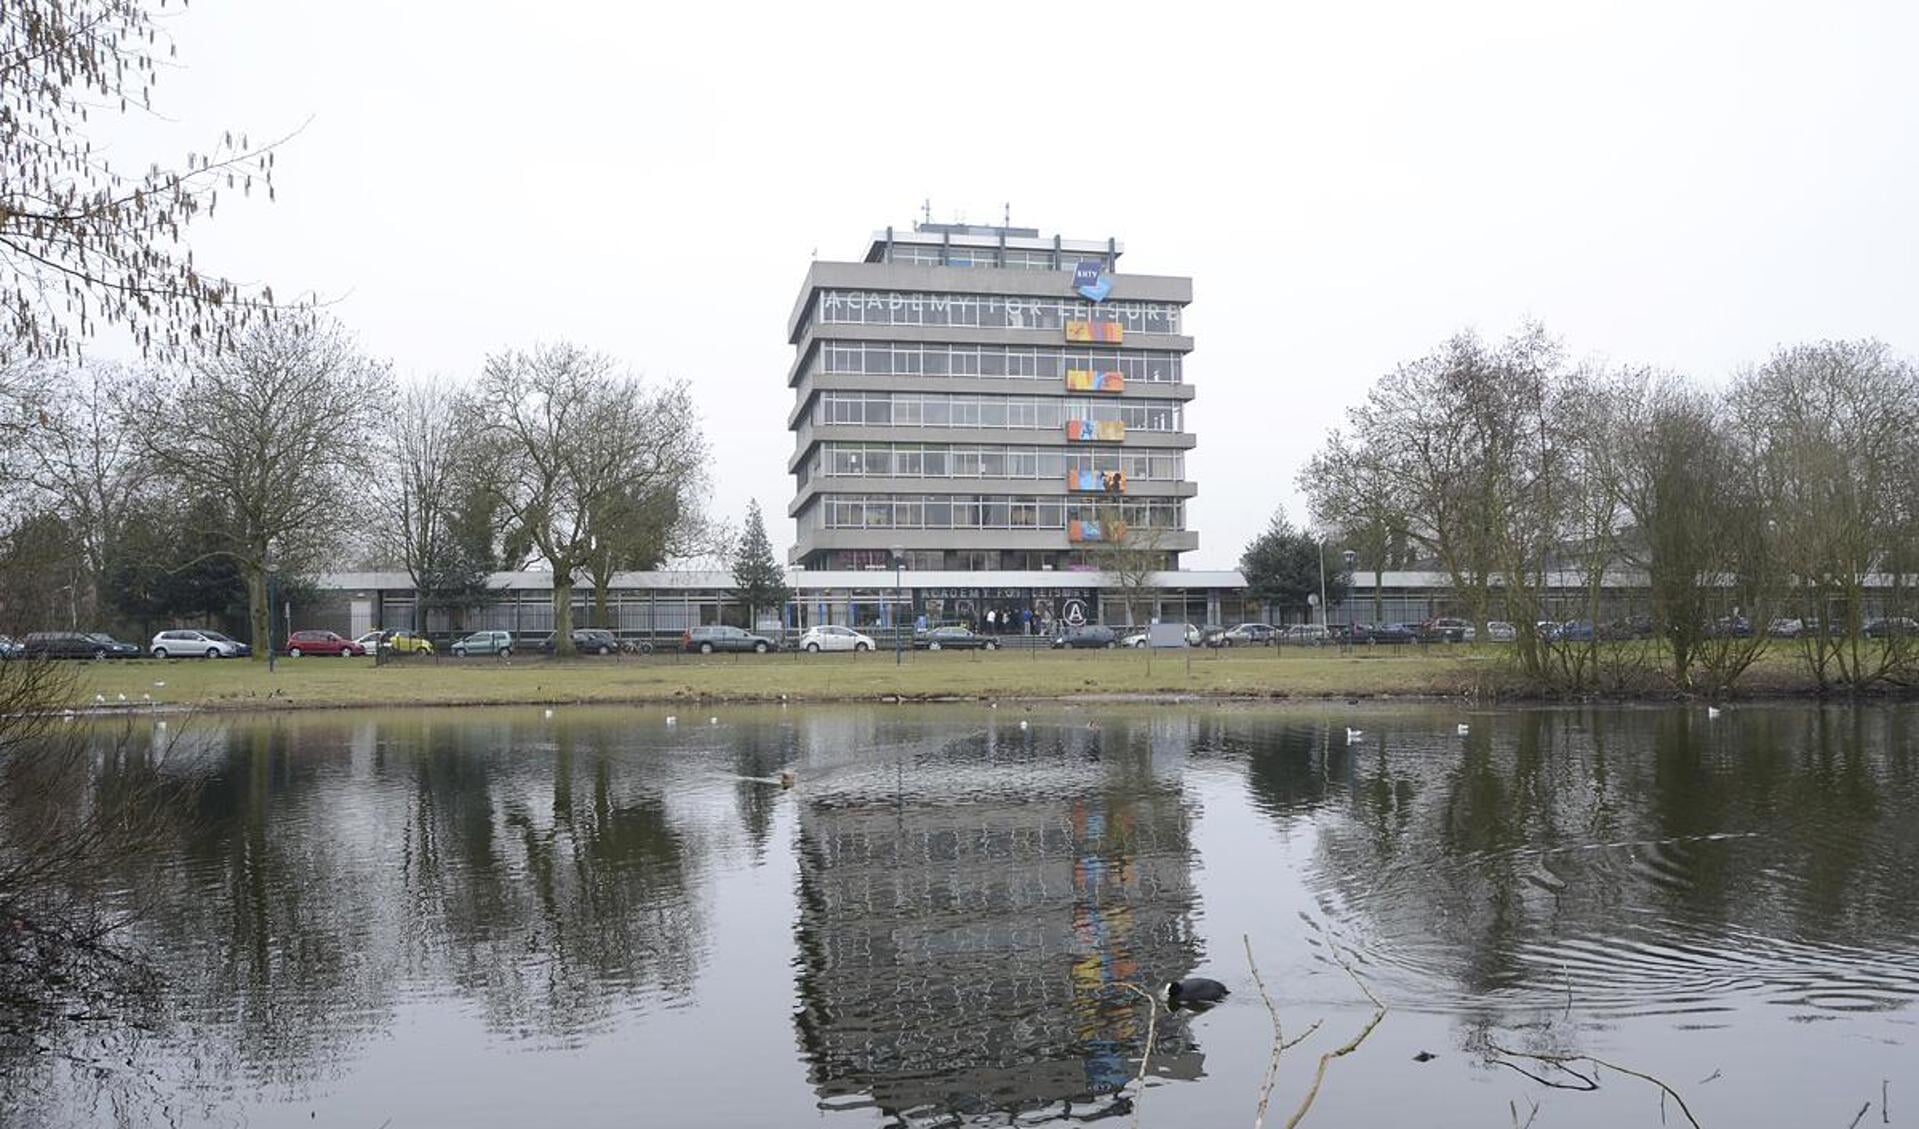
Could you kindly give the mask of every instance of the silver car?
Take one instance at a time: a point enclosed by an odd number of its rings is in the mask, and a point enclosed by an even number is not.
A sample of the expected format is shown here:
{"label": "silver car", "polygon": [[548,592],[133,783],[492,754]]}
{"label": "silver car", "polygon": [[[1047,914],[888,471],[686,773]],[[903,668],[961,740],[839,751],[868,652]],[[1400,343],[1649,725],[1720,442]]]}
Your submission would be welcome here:
{"label": "silver car", "polygon": [[173,629],[158,633],[150,643],[149,652],[154,658],[183,657],[201,657],[210,659],[234,657],[238,654],[238,645],[223,636],[216,636],[193,629]]}

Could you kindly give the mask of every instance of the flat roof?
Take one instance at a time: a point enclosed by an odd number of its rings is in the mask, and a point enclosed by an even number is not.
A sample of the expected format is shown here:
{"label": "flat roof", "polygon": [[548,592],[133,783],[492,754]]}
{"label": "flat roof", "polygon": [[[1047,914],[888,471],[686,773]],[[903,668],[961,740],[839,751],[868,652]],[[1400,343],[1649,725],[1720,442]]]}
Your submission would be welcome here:
{"label": "flat roof", "polygon": [[[907,570],[900,573],[900,584],[907,588],[983,588],[1026,589],[1126,587],[1122,579],[1103,572],[1063,570],[1013,571]],[[731,572],[707,570],[658,570],[615,573],[611,588],[623,590],[688,591],[734,588]],[[887,568],[866,570],[787,570],[787,583],[800,593],[851,588],[893,588],[894,570]],[[316,587],[326,591],[412,589],[411,575],[401,570],[323,572],[316,580]],[[1152,573],[1147,586],[1160,589],[1243,589],[1247,582],[1237,570],[1183,570]],[[495,591],[550,590],[552,573],[544,571],[493,572],[486,586]]]}

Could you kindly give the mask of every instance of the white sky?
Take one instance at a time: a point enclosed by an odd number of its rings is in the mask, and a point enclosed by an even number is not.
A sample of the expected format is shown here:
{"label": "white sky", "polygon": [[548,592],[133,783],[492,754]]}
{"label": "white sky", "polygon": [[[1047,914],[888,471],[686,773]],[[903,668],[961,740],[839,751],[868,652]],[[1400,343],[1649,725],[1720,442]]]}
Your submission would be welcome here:
{"label": "white sky", "polygon": [[193,235],[198,261],[232,275],[341,298],[335,311],[404,374],[474,374],[487,351],[566,337],[625,358],[641,373],[691,380],[714,448],[715,510],[735,521],[752,495],[777,519],[790,499],[786,319],[810,257],[853,260],[886,223],[907,227],[930,196],[936,218],[994,222],[1009,200],[1015,224],[1127,244],[1123,269],[1191,275],[1196,498],[1189,515],[1202,541],[1188,567],[1229,567],[1279,503],[1300,519],[1295,472],[1373,377],[1468,325],[1494,337],[1531,315],[1565,337],[1574,354],[1674,367],[1715,383],[1785,340],[1872,334],[1919,353],[1919,65],[1919,5],[1722,3],[1012,4],[497,4],[375,0],[197,0],[172,26],[184,69],[164,77],[156,102],[173,124],[141,124],[118,150],[122,161],[196,147],[228,127],[265,138],[313,122],[278,154],[279,203],[228,206]]}

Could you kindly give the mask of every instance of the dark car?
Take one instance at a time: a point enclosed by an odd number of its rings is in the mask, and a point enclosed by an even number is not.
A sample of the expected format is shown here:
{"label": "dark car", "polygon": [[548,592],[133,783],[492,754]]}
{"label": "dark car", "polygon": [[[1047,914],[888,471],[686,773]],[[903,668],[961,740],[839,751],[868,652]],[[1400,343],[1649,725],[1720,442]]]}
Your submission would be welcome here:
{"label": "dark car", "polygon": [[1919,623],[1912,618],[1900,616],[1869,619],[1862,627],[1862,632],[1865,637],[1876,638],[1903,637],[1919,635]]}
{"label": "dark car", "polygon": [[1118,636],[1111,628],[1096,624],[1069,628],[1054,638],[1051,645],[1054,649],[1067,648],[1116,648],[1118,644]]}
{"label": "dark car", "polygon": [[[581,654],[613,655],[621,649],[621,643],[610,630],[597,628],[580,628],[572,630],[571,635],[575,650]],[[541,649],[544,653],[553,654],[555,649],[555,633],[550,633],[542,642]]]}
{"label": "dark car", "polygon": [[940,626],[915,635],[913,646],[917,649],[933,650],[950,649],[972,649],[995,650],[999,647],[998,641],[992,637],[981,635],[964,626]]}
{"label": "dark car", "polygon": [[356,641],[326,630],[302,630],[293,632],[286,639],[284,650],[289,657],[297,658],[306,655],[351,657],[365,654],[364,648]]}
{"label": "dark car", "polygon": [[1355,625],[1354,642],[1397,644],[1416,643],[1419,638],[1418,633],[1409,625],[1402,623],[1390,623],[1374,625]]}
{"label": "dark car", "polygon": [[1557,625],[1550,638],[1554,642],[1576,643],[1593,642],[1597,637],[1597,631],[1592,621],[1576,620]]}
{"label": "dark car", "polygon": [[1440,617],[1422,623],[1417,630],[1421,639],[1431,642],[1461,643],[1475,641],[1477,633],[1473,624],[1463,619],[1450,617]]}
{"label": "dark car", "polygon": [[690,628],[682,637],[683,651],[705,654],[724,651],[765,653],[779,649],[779,643],[772,639],[737,627],[714,625]]}
{"label": "dark car", "polygon": [[142,653],[140,648],[132,644],[120,642],[103,633],[67,632],[38,632],[28,634],[22,643],[25,657],[102,659],[139,657]]}

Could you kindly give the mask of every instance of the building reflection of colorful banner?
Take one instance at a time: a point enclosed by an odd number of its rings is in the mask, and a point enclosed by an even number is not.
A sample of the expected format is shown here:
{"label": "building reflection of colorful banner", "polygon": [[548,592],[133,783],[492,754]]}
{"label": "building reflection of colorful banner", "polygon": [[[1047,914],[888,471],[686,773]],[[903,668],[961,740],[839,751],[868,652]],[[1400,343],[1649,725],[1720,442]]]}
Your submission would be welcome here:
{"label": "building reflection of colorful banner", "polygon": [[[1107,828],[1104,804],[1098,796],[1074,804],[1073,820],[1079,856],[1074,867],[1074,928],[1079,952],[1074,963],[1075,1011],[1078,1017],[1077,1034],[1083,1048],[1082,1061],[1089,1090],[1097,1094],[1121,1089],[1134,1073],[1127,1049],[1143,1038],[1135,996],[1119,985],[1138,981],[1138,966],[1124,944],[1136,928],[1126,891],[1135,876],[1123,860],[1115,868],[1104,855]],[[1105,888],[1109,880],[1116,880],[1124,892],[1109,906]],[[1127,839],[1125,813],[1121,812],[1119,842]]]}

